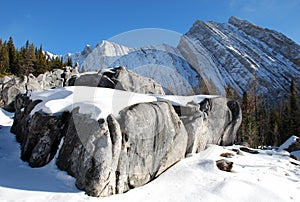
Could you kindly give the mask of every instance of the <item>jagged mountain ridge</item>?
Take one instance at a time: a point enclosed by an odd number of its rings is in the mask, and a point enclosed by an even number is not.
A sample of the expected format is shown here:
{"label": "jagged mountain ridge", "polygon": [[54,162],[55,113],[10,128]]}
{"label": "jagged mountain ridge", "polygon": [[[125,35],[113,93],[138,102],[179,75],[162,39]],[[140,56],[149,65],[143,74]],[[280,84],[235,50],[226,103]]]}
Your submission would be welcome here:
{"label": "jagged mountain ridge", "polygon": [[72,57],[74,62],[79,61],[80,67],[84,66],[85,70],[92,71],[100,71],[108,67],[112,67],[121,65],[140,74],[151,78],[161,83],[165,88],[170,89],[171,93],[180,94],[191,94],[192,91],[200,92],[204,84],[211,94],[220,94],[224,95],[226,86],[229,85],[237,89],[240,95],[245,91],[255,87],[257,91],[273,99],[279,98],[289,91],[290,78],[300,78],[300,46],[279,32],[260,27],[249,22],[232,16],[227,23],[207,22],[197,20],[186,34],[183,35],[177,47],[173,47],[168,45],[141,47],[142,48],[131,48],[107,41],[103,41],[94,47],[87,47],[80,53],[66,55],[64,58]]}
{"label": "jagged mountain ridge", "polygon": [[[228,84],[235,87],[241,93],[255,85],[259,92],[266,94],[282,96],[281,93],[289,90],[290,78],[299,78],[300,74],[299,57],[300,59],[300,46],[280,33],[267,29],[261,28],[244,20],[232,16],[227,23],[206,22],[196,21],[190,30],[183,37],[178,47],[189,62],[196,63],[188,57],[191,55],[203,54],[212,61],[205,66],[195,66],[199,73],[205,69],[217,69],[218,76],[221,77],[219,80],[215,79],[214,82],[217,86]],[[203,51],[187,51],[187,46],[195,46]]]}

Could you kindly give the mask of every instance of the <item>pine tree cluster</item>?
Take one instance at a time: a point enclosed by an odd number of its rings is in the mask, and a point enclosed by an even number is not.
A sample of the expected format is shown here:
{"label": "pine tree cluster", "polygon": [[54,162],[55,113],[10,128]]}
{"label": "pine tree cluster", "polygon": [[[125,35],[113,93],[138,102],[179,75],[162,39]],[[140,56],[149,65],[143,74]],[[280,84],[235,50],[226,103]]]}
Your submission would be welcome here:
{"label": "pine tree cluster", "polygon": [[[3,75],[12,74],[18,76],[27,75],[31,73],[36,76],[49,70],[62,68],[65,64],[63,62],[62,58],[56,57],[51,58],[47,58],[42,48],[42,44],[38,49],[34,44],[27,41],[25,45],[18,50],[15,46],[11,36],[8,41],[3,41],[0,38],[0,76]],[[68,59],[68,63],[72,63],[72,59]]]}
{"label": "pine tree cluster", "polygon": [[236,140],[236,144],[247,143],[252,147],[265,146],[279,146],[291,136],[293,135],[300,136],[300,114],[299,99],[294,79],[291,79],[290,87],[290,91],[286,97],[281,99],[277,102],[273,103],[265,99],[263,95],[259,95],[256,91],[255,87],[246,92],[244,92],[242,98],[239,98],[237,91],[228,86],[226,90],[227,97],[239,100],[242,111],[242,123],[237,134]]}

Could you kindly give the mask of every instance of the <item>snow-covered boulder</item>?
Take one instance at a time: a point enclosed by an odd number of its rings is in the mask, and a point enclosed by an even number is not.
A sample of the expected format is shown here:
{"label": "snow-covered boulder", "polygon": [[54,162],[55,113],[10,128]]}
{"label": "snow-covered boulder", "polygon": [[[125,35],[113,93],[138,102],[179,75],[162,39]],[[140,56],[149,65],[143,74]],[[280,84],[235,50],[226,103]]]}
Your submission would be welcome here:
{"label": "snow-covered boulder", "polygon": [[195,153],[205,149],[208,144],[231,145],[235,139],[235,135],[240,125],[242,119],[241,114],[241,110],[237,102],[220,97],[214,97],[216,98],[205,99],[201,102],[198,103],[192,102],[189,103],[185,106],[176,107],[177,111],[179,110],[180,117],[187,131],[188,135],[188,144],[186,154]]}
{"label": "snow-covered boulder", "polygon": [[[214,144],[227,145],[232,143],[241,121],[241,111],[237,102],[222,97],[205,95],[181,96],[133,93],[138,91],[152,93],[162,92],[162,88],[151,80],[146,81],[147,86],[143,90],[141,77],[134,75],[130,78],[126,72],[123,80],[122,74],[123,68],[119,68],[115,71],[111,70],[101,74],[118,86],[123,86],[125,91],[101,87],[71,86],[18,95],[15,104],[15,119],[11,130],[16,136],[21,145],[21,158],[26,161],[33,167],[42,167],[51,161],[59,150],[57,161],[58,167],[76,178],[76,184],[78,188],[85,190],[87,194],[94,196],[106,196],[127,191],[131,189],[148,183],[185,156],[192,153],[196,153],[206,148],[207,144]],[[58,146],[64,139],[60,151]],[[95,81],[99,78],[96,74]]]}
{"label": "snow-covered boulder", "polygon": [[292,136],[283,143],[278,149],[278,151],[286,150],[286,151],[290,152],[290,154],[296,157],[297,157],[298,160],[300,160],[300,138],[296,136],[292,135],[294,136]]}
{"label": "snow-covered boulder", "polygon": [[286,149],[288,152],[292,152],[300,150],[300,138],[297,138],[295,142],[294,142]]}
{"label": "snow-covered boulder", "polygon": [[[180,96],[141,94],[106,88],[73,86],[73,87],[58,88],[41,92],[33,92],[29,96],[19,94],[15,102],[16,108],[15,120],[11,131],[17,134],[17,139],[21,144],[21,158],[29,162],[29,166],[38,167],[43,166],[52,160],[58,150],[60,142],[64,139],[57,161],[58,167],[76,178],[77,187],[86,191],[89,195],[98,196],[107,196],[113,194],[125,192],[135,187],[141,186],[151,181],[182,158],[191,153],[196,153],[206,148],[208,143],[217,144],[228,144],[232,143],[241,120],[241,115],[239,105],[233,101],[213,96]],[[91,91],[92,99],[85,93]]]}
{"label": "snow-covered boulder", "polygon": [[133,92],[139,93],[150,94],[165,94],[163,89],[161,85],[155,81],[149,78],[144,77],[132,71],[128,70],[125,67],[122,66],[118,67],[105,70],[101,73],[89,74],[85,74],[81,75],[72,82],[74,84],[69,84],[71,87],[72,85],[79,86],[103,87],[104,87]]}
{"label": "snow-covered boulder", "polygon": [[98,196],[106,196],[115,194],[116,186],[116,177],[117,161],[119,158],[121,147],[121,134],[119,130],[110,130],[109,126],[113,128],[119,127],[111,115],[106,121],[102,119],[98,121],[90,118],[90,116],[79,113],[79,109],[77,108],[72,111],[70,118],[66,124],[64,137],[64,142],[60,151],[56,162],[59,169],[69,172],[68,173],[76,178],[76,186],[80,189],[85,190],[89,195]]}
{"label": "snow-covered boulder", "polygon": [[152,180],[185,156],[187,141],[187,134],[183,124],[170,104],[166,102],[155,102],[151,103],[143,103],[132,106],[121,111],[121,117],[119,121],[115,119],[112,115],[108,116],[107,120],[96,121],[89,118],[85,115],[80,114],[75,108],[66,130],[65,139],[58,157],[57,164],[60,169],[65,170],[76,178],[76,183],[77,187],[86,191],[88,195],[99,196],[106,196],[118,193],[124,193],[130,189],[144,185]]}
{"label": "snow-covered boulder", "polygon": [[25,76],[20,78],[16,77],[15,77],[3,84],[1,93],[2,95],[2,99],[4,106],[3,106],[5,110],[12,112],[14,109],[14,101],[17,94],[26,92],[26,83],[28,82],[28,78]]}
{"label": "snow-covered boulder", "polygon": [[300,138],[296,136],[292,135],[294,136],[292,136],[286,140],[283,144],[279,146],[278,150],[280,151],[285,150],[290,152],[298,150],[300,150],[300,146],[299,141],[300,143]]}
{"label": "snow-covered boulder", "polygon": [[131,188],[138,187],[147,183],[155,178],[178,161],[185,157],[188,136],[184,126],[180,120],[172,106],[167,102],[153,102],[149,103],[142,103],[126,108],[120,112],[121,117],[120,122],[121,133],[126,136],[123,140],[122,149],[120,154],[118,170],[120,172],[120,176],[118,180],[119,184],[119,192],[122,193]]}

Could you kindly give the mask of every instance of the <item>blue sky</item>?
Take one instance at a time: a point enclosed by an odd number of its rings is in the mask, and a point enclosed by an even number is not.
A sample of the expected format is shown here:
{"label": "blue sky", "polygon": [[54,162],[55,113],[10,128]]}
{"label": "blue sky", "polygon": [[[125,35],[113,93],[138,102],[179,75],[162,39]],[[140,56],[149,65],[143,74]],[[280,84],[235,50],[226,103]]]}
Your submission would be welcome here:
{"label": "blue sky", "polygon": [[81,51],[86,44],[95,45],[103,39],[109,39],[122,33],[137,29],[150,28],[157,28],[172,31],[183,34],[187,32],[195,20],[226,22],[230,16],[236,16],[249,21],[260,26],[276,30],[281,32],[300,44],[300,0],[294,0],[201,0],[186,0],[182,1],[170,0],[125,0],[121,1],[113,0],[106,1],[94,0],[86,0],[82,1],[70,0],[54,0],[50,1],[40,0],[0,0],[0,38],[6,40],[11,36],[13,37],[15,44],[19,47],[24,44],[27,39],[37,45],[42,44],[44,49],[57,54],[64,54],[68,52],[76,52]]}

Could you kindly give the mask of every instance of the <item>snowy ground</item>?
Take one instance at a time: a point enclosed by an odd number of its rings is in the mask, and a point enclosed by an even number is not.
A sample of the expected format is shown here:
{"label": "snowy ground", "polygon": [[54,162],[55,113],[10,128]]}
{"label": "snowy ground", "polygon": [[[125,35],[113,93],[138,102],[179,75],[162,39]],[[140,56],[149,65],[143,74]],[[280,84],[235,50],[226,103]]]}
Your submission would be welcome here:
{"label": "snowy ground", "polygon": [[[91,201],[102,201],[106,202],[119,201],[125,202],[140,201],[232,201],[300,201],[300,167],[291,163],[300,164],[300,162],[289,158],[289,154],[284,151],[279,152],[267,150],[259,150],[260,154],[251,154],[243,152],[241,156],[230,150],[233,148],[238,148],[240,146],[224,147],[211,145],[208,149],[196,155],[187,158],[181,161],[164,173],[158,178],[152,182],[142,187],[134,189],[124,194],[103,198],[88,197],[74,186],[75,180],[64,172],[58,170],[53,160],[49,165],[42,168],[30,168],[27,164],[19,159],[20,153],[20,146],[16,141],[14,135],[9,132],[12,122],[11,118],[12,114],[6,113],[1,108],[0,113],[0,202],[17,201],[28,202],[55,201],[76,202]],[[234,162],[232,172],[219,171],[215,164],[215,160],[221,159],[220,154],[225,152],[235,153],[233,157],[227,160]]]}

